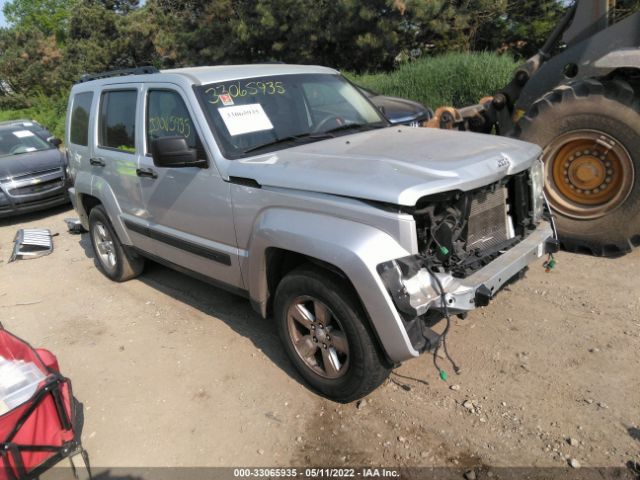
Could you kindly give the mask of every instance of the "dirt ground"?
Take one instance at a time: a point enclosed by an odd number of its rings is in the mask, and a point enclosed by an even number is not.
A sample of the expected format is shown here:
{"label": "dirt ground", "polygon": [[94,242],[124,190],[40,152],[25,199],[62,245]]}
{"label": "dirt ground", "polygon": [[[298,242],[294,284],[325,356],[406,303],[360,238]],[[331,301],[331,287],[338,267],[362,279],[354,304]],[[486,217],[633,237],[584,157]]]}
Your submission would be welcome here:
{"label": "dirt ground", "polygon": [[[150,262],[141,278],[122,284],[112,283],[96,270],[88,236],[68,234],[63,219],[75,214],[67,208],[0,221],[0,319],[5,327],[37,346],[56,352],[64,373],[73,380],[76,395],[85,405],[84,443],[95,466],[330,466],[353,465],[402,466],[505,466],[564,467],[573,458],[583,466],[623,466],[630,460],[640,461],[640,250],[614,261],[560,253],[556,270],[548,274],[536,263],[525,279],[504,290],[490,306],[454,323],[448,342],[450,351],[464,371],[457,377],[448,366],[449,382],[440,381],[429,354],[405,364],[361,404],[339,405],[315,395],[303,383],[286,358],[272,326],[253,312],[247,301]],[[7,263],[16,229],[29,226],[58,231],[53,254],[39,259]]]}

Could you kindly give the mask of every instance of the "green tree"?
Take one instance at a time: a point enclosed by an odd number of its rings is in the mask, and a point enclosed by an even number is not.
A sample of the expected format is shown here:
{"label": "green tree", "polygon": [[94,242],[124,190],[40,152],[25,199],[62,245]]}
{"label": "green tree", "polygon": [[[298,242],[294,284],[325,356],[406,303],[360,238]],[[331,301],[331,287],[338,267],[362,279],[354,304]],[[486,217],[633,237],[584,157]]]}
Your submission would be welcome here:
{"label": "green tree", "polygon": [[54,35],[60,40],[64,40],[66,31],[69,25],[69,20],[73,11],[77,6],[80,0],[12,0],[4,5],[3,12],[8,24],[19,29],[39,29],[45,36]]}
{"label": "green tree", "polygon": [[156,32],[156,24],[150,21],[149,12],[143,9],[131,11],[127,14],[106,8],[98,1],[84,1],[74,12],[70,20],[68,35],[69,40],[64,49],[64,58],[63,81],[68,85],[85,73],[93,73],[157,63],[155,49],[153,42]]}
{"label": "green tree", "polygon": [[103,7],[107,10],[122,14],[127,14],[139,8],[140,4],[139,0],[90,0]]}
{"label": "green tree", "polygon": [[175,0],[148,0],[143,10],[148,11],[149,21],[156,26],[152,41],[158,61],[165,67],[229,63],[237,59],[233,54],[239,47],[232,37],[231,23],[234,13],[232,0],[221,0],[214,2],[203,0],[190,0],[182,2]]}
{"label": "green tree", "polygon": [[338,61],[337,67],[350,68],[357,71],[372,70],[389,70],[393,67],[395,58],[399,52],[403,50],[402,37],[400,31],[406,12],[402,2],[386,0],[373,0],[369,2],[361,2],[357,0],[338,0],[338,9],[334,13],[334,17],[328,20],[333,25],[331,33],[335,44],[335,55]]}
{"label": "green tree", "polygon": [[[272,60],[295,63],[317,63],[335,64],[336,59],[333,55],[330,63],[323,56],[329,50],[332,54],[336,48],[327,45],[331,32],[327,20],[336,11],[335,2],[304,0],[258,0],[254,2],[248,1],[236,2],[234,6],[234,17],[230,24],[234,38],[240,42],[234,54],[255,62]],[[323,28],[314,28],[313,25],[323,25]]]}
{"label": "green tree", "polygon": [[519,57],[529,57],[538,51],[558,23],[562,15],[566,10],[566,3],[555,0],[508,0],[505,13],[489,25],[486,25],[480,34],[476,48],[509,52]]}
{"label": "green tree", "polygon": [[391,68],[396,55],[402,48],[398,31],[403,18],[403,8],[399,0],[373,0],[366,2],[354,0],[222,0],[215,2],[191,0],[185,6],[172,0],[149,0],[147,7],[154,12],[154,18],[158,21],[159,31],[155,43],[163,59],[170,59],[178,65],[191,64],[210,64],[271,61],[281,61],[297,63],[316,63],[357,70]]}
{"label": "green tree", "polygon": [[0,90],[3,105],[17,107],[30,106],[30,101],[40,95],[52,96],[58,94],[64,86],[60,76],[60,68],[62,64],[62,51],[57,47],[53,37],[47,37],[40,30],[33,28],[0,30],[0,79],[2,79]]}
{"label": "green tree", "polygon": [[442,53],[452,51],[469,51],[477,49],[481,34],[488,26],[492,24],[505,13],[507,0],[405,0],[408,19],[405,29],[408,35],[407,43],[415,48],[432,53]]}

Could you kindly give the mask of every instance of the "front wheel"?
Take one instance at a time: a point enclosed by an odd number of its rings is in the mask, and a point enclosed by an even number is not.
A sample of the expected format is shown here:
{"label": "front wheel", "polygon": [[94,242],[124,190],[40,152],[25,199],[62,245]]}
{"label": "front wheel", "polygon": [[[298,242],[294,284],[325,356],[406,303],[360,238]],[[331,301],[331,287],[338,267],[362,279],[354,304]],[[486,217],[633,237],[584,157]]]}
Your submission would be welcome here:
{"label": "front wheel", "polygon": [[295,270],[283,278],[276,291],[274,310],[279,335],[289,357],[304,379],[316,390],[333,400],[344,403],[359,399],[377,388],[387,377],[390,370],[384,363],[378,350],[373,336],[365,322],[364,314],[350,286],[336,275],[308,267],[304,267]]}
{"label": "front wheel", "polygon": [[538,100],[518,125],[517,137],[542,146],[546,173],[546,193],[552,207],[558,216],[558,228],[561,241],[567,250],[609,256],[625,253],[640,243],[640,99],[629,84],[620,80],[603,82],[595,80],[586,80],[558,88]]}

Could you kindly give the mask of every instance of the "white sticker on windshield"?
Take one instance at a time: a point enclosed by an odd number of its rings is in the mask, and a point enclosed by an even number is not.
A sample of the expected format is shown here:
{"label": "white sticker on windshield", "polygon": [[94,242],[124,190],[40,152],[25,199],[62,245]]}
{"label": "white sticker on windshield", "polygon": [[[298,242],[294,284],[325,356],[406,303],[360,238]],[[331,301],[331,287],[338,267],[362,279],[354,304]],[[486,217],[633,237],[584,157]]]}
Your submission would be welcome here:
{"label": "white sticker on windshield", "polygon": [[21,138],[30,137],[34,136],[34,133],[28,130],[22,130],[20,131],[14,131],[13,133],[16,137]]}
{"label": "white sticker on windshield", "polygon": [[259,131],[270,130],[274,128],[268,117],[260,104],[251,104],[220,108],[218,110],[231,136],[235,136]]}
{"label": "white sticker on windshield", "polygon": [[26,147],[25,150],[27,152],[32,152],[37,150],[36,148],[32,147]]}

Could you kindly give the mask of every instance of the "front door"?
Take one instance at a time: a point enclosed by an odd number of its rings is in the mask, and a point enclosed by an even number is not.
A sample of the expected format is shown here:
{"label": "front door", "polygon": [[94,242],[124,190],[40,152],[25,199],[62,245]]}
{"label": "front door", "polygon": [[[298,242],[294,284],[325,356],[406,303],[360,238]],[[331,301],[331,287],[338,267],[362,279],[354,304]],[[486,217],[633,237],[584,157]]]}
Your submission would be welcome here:
{"label": "front door", "polygon": [[[199,128],[193,121],[194,117],[178,87],[168,84],[158,84],[144,89],[145,107],[142,112],[147,154],[140,156],[138,171],[146,220],[146,233],[153,241],[153,254],[168,262],[236,287],[243,288],[240,271],[229,184],[221,178],[211,158],[200,141]],[[196,149],[201,158],[208,160],[208,168],[188,167],[175,167],[167,168],[155,166],[149,150],[152,142],[155,138],[180,135],[186,138],[190,147]]]}

